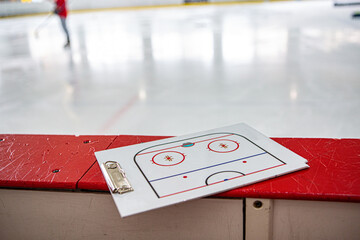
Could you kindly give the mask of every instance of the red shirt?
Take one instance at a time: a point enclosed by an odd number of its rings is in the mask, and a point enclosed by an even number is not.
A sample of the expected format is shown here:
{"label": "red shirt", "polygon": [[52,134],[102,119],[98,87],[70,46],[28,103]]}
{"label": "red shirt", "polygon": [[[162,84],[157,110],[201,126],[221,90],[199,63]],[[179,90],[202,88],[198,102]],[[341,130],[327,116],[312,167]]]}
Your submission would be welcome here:
{"label": "red shirt", "polygon": [[67,11],[66,4],[65,0],[55,0],[56,6],[57,12],[58,10],[58,14],[61,18],[62,17],[66,18],[67,16]]}

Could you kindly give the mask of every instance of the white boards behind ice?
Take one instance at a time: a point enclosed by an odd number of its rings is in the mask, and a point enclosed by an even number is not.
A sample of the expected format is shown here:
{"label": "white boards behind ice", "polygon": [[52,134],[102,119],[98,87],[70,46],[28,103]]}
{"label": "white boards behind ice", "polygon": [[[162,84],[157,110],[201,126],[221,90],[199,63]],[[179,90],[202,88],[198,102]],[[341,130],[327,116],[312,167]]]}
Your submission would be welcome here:
{"label": "white boards behind ice", "polygon": [[282,146],[245,124],[238,124],[230,126],[192,134],[133,145],[97,152],[95,154],[116,205],[122,217],[127,216],[193,199],[218,193],[272,178],[281,175],[307,168],[307,161],[303,158]]}

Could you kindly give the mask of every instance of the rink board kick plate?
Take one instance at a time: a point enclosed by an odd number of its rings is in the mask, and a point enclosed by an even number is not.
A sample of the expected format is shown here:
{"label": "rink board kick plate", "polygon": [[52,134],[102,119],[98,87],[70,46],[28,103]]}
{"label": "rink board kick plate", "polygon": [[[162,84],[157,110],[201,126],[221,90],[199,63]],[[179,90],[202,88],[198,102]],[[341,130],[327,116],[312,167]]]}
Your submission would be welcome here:
{"label": "rink board kick plate", "polygon": [[162,207],[226,191],[303,169],[308,168],[307,160],[294,153],[245,124],[239,124],[231,126],[177,137],[170,138],[102,151],[95,153],[96,157],[116,205],[122,217],[124,217]]}

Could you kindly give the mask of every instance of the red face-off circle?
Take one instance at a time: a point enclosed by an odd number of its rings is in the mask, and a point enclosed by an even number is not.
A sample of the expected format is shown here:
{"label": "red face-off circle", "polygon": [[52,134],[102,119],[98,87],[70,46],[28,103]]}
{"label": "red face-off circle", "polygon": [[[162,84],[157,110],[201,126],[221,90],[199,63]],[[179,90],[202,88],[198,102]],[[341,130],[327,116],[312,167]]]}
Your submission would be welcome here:
{"label": "red face-off circle", "polygon": [[175,151],[166,151],[155,154],[154,157],[153,155],[152,162],[155,164],[159,166],[173,166],[177,165],[181,163],[185,160],[185,155],[182,153]]}
{"label": "red face-off circle", "polygon": [[221,153],[227,153],[232,152],[238,149],[239,148],[239,144],[235,141],[226,139],[222,139],[218,140],[215,140],[209,143],[208,145],[208,149],[214,152]]}

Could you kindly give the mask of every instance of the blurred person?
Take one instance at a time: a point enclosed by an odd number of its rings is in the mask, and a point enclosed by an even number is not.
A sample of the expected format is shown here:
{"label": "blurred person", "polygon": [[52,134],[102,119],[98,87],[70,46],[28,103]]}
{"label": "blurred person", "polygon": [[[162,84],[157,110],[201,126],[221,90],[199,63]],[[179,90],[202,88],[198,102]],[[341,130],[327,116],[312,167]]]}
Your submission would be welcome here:
{"label": "blurred person", "polygon": [[54,12],[56,14],[60,17],[61,24],[64,31],[66,35],[67,41],[64,46],[65,48],[70,47],[70,38],[69,33],[66,22],[67,14],[66,1],[64,0],[54,0],[56,5]]}

